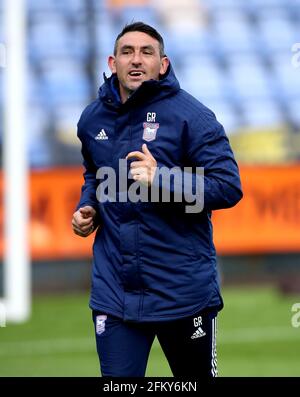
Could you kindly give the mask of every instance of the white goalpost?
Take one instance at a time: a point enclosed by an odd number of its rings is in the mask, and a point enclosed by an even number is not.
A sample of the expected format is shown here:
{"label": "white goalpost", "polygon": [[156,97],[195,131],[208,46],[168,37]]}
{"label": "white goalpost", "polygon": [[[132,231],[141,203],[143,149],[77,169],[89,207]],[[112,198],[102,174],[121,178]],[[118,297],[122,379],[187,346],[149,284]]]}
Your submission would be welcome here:
{"label": "white goalpost", "polygon": [[26,9],[25,0],[4,0],[4,17],[6,56],[6,64],[3,70],[4,76],[4,135],[3,139],[4,215],[4,236],[5,240],[4,249],[4,296],[0,303],[1,307],[5,312],[7,321],[16,322],[23,322],[29,318],[31,309],[31,282],[28,235],[29,231],[28,224],[29,213],[28,196],[28,163],[26,145],[26,108],[25,89],[26,55],[25,45],[26,39]]}

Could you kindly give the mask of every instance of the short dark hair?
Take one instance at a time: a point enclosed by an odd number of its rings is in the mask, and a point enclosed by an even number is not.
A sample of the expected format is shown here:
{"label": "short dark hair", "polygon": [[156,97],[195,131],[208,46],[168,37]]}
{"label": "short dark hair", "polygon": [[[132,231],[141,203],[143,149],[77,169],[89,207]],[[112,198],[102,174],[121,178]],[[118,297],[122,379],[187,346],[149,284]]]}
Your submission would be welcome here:
{"label": "short dark hair", "polygon": [[162,37],[155,28],[142,22],[136,22],[129,24],[125,25],[122,31],[120,32],[115,41],[114,48],[114,55],[118,54],[117,53],[117,50],[118,40],[124,35],[129,32],[136,32],[134,31],[142,32],[147,34],[158,41],[159,43],[160,56],[162,57],[165,56],[164,49],[164,42]]}

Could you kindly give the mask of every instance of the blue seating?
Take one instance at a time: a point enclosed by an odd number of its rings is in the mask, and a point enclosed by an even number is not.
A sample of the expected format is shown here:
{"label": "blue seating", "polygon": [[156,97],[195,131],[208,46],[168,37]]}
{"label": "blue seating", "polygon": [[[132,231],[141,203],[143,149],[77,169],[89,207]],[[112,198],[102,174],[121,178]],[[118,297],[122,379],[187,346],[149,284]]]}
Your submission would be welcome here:
{"label": "blue seating", "polygon": [[96,44],[95,42],[96,48],[96,52],[99,57],[103,57],[107,58],[107,56],[113,53],[114,45],[115,40],[119,32],[116,28],[111,18],[109,18],[109,14],[105,13],[97,13],[96,16]]}
{"label": "blue seating", "polygon": [[225,82],[223,73],[213,58],[205,57],[192,57],[186,59],[182,66],[182,81],[181,83],[182,87],[188,91],[197,98],[201,100],[201,98],[215,98],[213,99],[223,98],[226,93],[224,84]]}
{"label": "blue seating", "polygon": [[45,0],[41,1],[37,0],[26,0],[26,5],[29,12],[29,13],[38,11],[45,12],[54,11],[58,9],[59,2],[58,2],[55,0]]}
{"label": "blue seating", "polygon": [[198,56],[205,55],[215,50],[212,48],[214,41],[212,36],[201,28],[196,30],[188,31],[178,29],[174,29],[164,34],[164,39],[166,44],[166,48],[167,54],[171,57],[175,57],[182,58],[184,53],[187,56],[191,56],[193,55]]}
{"label": "blue seating", "polygon": [[241,56],[231,57],[228,61],[228,76],[232,85],[233,90],[235,91],[238,100],[250,98],[265,98],[269,99],[274,96],[275,93],[273,87],[272,80],[270,77],[270,72],[258,57],[246,55]]}
{"label": "blue seating", "polygon": [[278,94],[284,102],[294,98],[299,98],[300,94],[300,67],[296,68],[292,61],[292,57],[293,53],[291,51],[287,51],[282,53],[276,54],[272,57],[272,66],[274,74],[274,78],[277,84],[278,88]]}
{"label": "blue seating", "polygon": [[[32,166],[46,166],[57,160],[50,154],[48,142],[58,146],[63,142],[73,148],[77,120],[82,109],[96,95],[97,89],[103,82],[103,72],[110,76],[106,58],[113,53],[114,41],[124,24],[140,20],[155,26],[164,37],[167,54],[171,60],[181,86],[213,110],[229,135],[244,126],[257,127],[288,123],[300,131],[300,55],[296,66],[296,54],[292,52],[292,44],[299,42],[300,10],[300,0],[199,0],[195,12],[198,17],[190,24],[188,18],[176,21],[176,12],[171,14],[159,7],[155,8],[156,2],[149,1],[147,6],[126,6],[110,9],[106,0],[93,0],[87,3],[83,0],[27,0],[28,18],[27,51],[29,68],[27,82],[27,94],[30,111],[30,123],[28,129],[30,159]],[[88,7],[92,7],[95,24],[95,42],[91,42],[88,15]],[[3,74],[0,68],[0,140],[1,136],[3,106]],[[0,43],[4,42],[3,17],[3,0],[0,0]],[[93,69],[97,87],[92,87],[86,71]],[[96,59],[95,64],[89,65],[91,49],[95,51]],[[53,128],[49,129],[49,121],[53,122]],[[74,159],[79,159],[74,148]],[[200,15],[202,8],[205,13]]]}
{"label": "blue seating", "polygon": [[[37,12],[42,13],[46,13],[53,12],[62,13],[66,16],[74,13],[82,13],[85,7],[85,6],[82,0],[66,0],[62,1],[58,0],[26,0],[27,10],[28,8],[29,13],[33,13]],[[102,0],[100,0],[99,3],[102,3]]]}
{"label": "blue seating", "polygon": [[120,10],[119,21],[120,25],[122,26],[126,24],[130,23],[134,21],[142,21],[146,23],[151,25],[156,26],[160,23],[159,22],[156,12],[154,8],[149,6],[125,6]]}
{"label": "blue seating", "polygon": [[253,27],[246,14],[240,10],[236,10],[232,11],[212,12],[213,24],[213,29],[212,34],[216,36],[217,46],[223,53],[225,57],[233,53],[241,52],[252,53],[256,50],[257,40]]}
{"label": "blue seating", "polygon": [[212,0],[206,1],[200,0],[200,3],[211,12],[218,11],[223,10],[221,11],[232,10],[240,10],[243,6],[244,1],[238,0]]}
{"label": "blue seating", "polygon": [[46,167],[52,165],[51,152],[49,145],[49,141],[51,140],[51,136],[45,133],[50,125],[50,115],[45,112],[42,106],[29,101],[27,109],[27,125],[28,147],[28,151],[30,162],[30,167]]}
{"label": "blue seating", "polygon": [[34,61],[46,58],[57,57],[66,55],[75,56],[78,58],[85,58],[86,54],[87,42],[86,32],[78,26],[77,28],[71,28],[66,24],[63,15],[57,16],[53,15],[50,17],[45,15],[43,18],[41,18],[32,25],[29,32],[29,49],[30,55]]}
{"label": "blue seating", "polygon": [[285,0],[265,0],[263,3],[259,0],[248,0],[249,4],[254,8],[257,10],[264,8],[264,9],[269,8],[267,9],[272,9],[285,6]]}
{"label": "blue seating", "polygon": [[267,10],[259,13],[258,18],[258,34],[260,35],[263,45],[269,53],[286,49],[290,49],[291,45],[299,39],[298,30],[294,25],[289,16],[287,10],[272,10],[274,11]]}
{"label": "blue seating", "polygon": [[235,107],[234,104],[227,100],[216,100],[208,98],[201,98],[204,105],[209,107],[215,114],[218,120],[224,127],[227,134],[228,135],[234,134],[242,124],[242,120],[239,113]]}
{"label": "blue seating", "polygon": [[300,128],[300,110],[299,112],[300,106],[300,96],[297,98],[291,99],[291,100],[287,102],[287,110],[289,119],[298,130],[299,132]]}
{"label": "blue seating", "polygon": [[284,122],[284,116],[277,102],[273,100],[261,99],[254,98],[256,99],[251,99],[242,101],[240,105],[241,110],[242,110],[246,126],[254,127],[270,127],[279,125]]}
{"label": "blue seating", "polygon": [[300,0],[285,0],[286,5],[286,9],[288,10],[291,17],[295,22],[296,24],[297,22],[299,27],[300,17]]}
{"label": "blue seating", "polygon": [[96,62],[94,71],[95,75],[97,78],[97,87],[95,87],[95,91],[97,90],[99,86],[103,84],[104,80],[103,79],[103,72],[108,78],[111,74],[111,72],[108,66],[107,57],[102,57]]}
{"label": "blue seating", "polygon": [[2,141],[2,137],[3,131],[2,132],[3,126],[2,120],[3,102],[4,98],[3,85],[3,74],[0,68],[0,142]]}
{"label": "blue seating", "polygon": [[55,105],[60,105],[65,102],[70,103],[80,101],[84,102],[89,100],[90,88],[89,82],[83,68],[83,65],[67,60],[66,61],[58,60],[59,61],[48,62],[43,65],[43,83],[46,94],[50,101]]}
{"label": "blue seating", "polygon": [[85,101],[80,101],[73,103],[66,103],[58,107],[54,111],[56,132],[58,140],[66,144],[73,146],[78,144],[77,139],[76,133],[77,123],[80,117],[82,110],[85,105]]}
{"label": "blue seating", "polygon": [[[2,12],[0,8],[0,42],[2,43],[4,40],[4,27],[3,14],[3,10]],[[1,2],[1,0],[0,0],[0,4]]]}

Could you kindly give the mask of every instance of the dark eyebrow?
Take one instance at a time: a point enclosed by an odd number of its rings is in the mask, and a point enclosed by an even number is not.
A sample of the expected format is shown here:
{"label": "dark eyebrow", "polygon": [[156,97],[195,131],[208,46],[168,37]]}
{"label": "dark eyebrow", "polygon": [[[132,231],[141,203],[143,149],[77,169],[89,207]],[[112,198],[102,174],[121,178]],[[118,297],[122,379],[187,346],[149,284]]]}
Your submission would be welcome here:
{"label": "dark eyebrow", "polygon": [[[123,45],[120,49],[120,51],[129,50],[134,50],[134,47],[130,45]],[[148,50],[146,49],[153,51],[155,51],[154,47],[151,45],[145,45],[147,46],[142,46],[141,49],[144,50]]]}
{"label": "dark eyebrow", "polygon": [[143,45],[142,50],[148,50],[146,49],[150,50],[155,51],[154,47],[151,45],[146,45],[148,46],[144,46]]}
{"label": "dark eyebrow", "polygon": [[133,46],[129,45],[123,45],[120,49],[121,51],[131,49],[133,49]]}

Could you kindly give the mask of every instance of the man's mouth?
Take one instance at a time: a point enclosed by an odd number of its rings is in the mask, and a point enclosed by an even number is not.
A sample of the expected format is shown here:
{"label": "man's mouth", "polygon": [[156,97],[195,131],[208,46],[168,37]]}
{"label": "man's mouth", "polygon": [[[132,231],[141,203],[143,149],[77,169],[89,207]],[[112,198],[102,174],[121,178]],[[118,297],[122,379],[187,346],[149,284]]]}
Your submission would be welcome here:
{"label": "man's mouth", "polygon": [[129,76],[134,77],[139,77],[143,75],[144,73],[143,71],[139,70],[134,70],[129,72]]}

